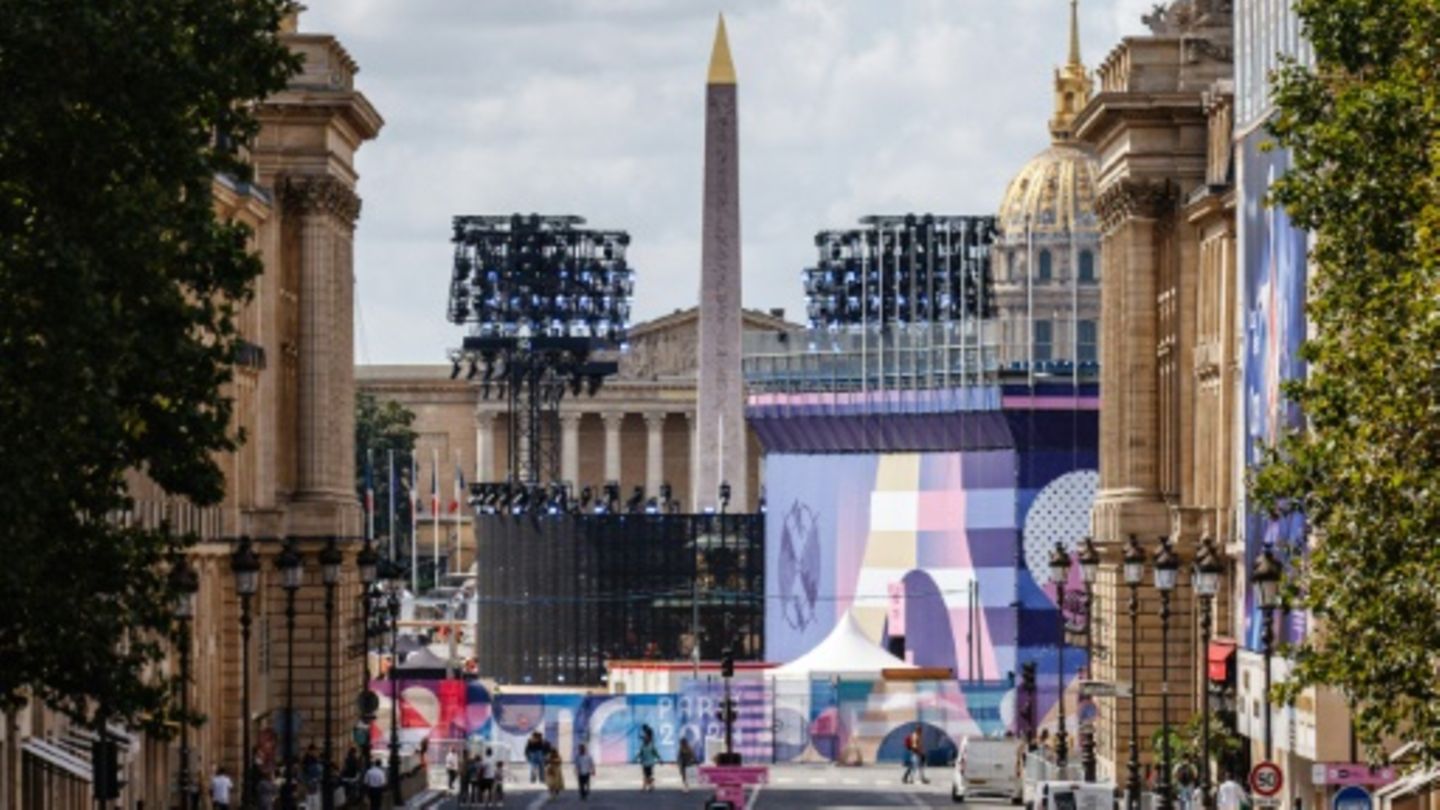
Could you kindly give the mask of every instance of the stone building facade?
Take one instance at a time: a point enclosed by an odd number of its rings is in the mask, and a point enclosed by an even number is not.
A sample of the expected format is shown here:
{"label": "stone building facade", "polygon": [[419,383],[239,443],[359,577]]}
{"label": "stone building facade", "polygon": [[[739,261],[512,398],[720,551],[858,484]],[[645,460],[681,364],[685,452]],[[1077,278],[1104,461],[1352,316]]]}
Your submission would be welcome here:
{"label": "stone building facade", "polygon": [[[245,345],[228,392],[234,401],[234,427],[246,436],[240,448],[217,459],[228,481],[223,503],[205,509],[167,496],[141,475],[130,476],[134,508],[115,520],[153,527],[163,521],[201,538],[190,559],[201,580],[194,623],[189,702],[207,721],[190,732],[190,772],[203,781],[222,763],[232,775],[241,773],[243,724],[250,725],[252,743],[274,750],[276,721],[284,709],[286,681],[284,596],[274,562],[284,535],[300,536],[308,573],[297,599],[294,672],[295,706],[301,717],[299,748],[322,742],[325,667],[323,593],[316,556],[326,536],[340,536],[345,555],[334,629],[334,744],[342,757],[355,722],[354,698],[364,683],[358,579],[354,561],[362,517],[353,482],[353,234],[360,208],[353,154],[382,128],[382,118],[353,83],[358,66],[335,37],[299,32],[297,14],[284,22],[281,39],[304,57],[304,67],[286,89],[256,108],[262,127],[250,150],[256,174],[253,185],[220,176],[212,186],[216,216],[248,224],[265,269],[255,282],[254,296],[236,319]],[[6,807],[91,808],[88,731],[39,705],[6,717],[0,764],[0,804]],[[180,746],[117,729],[122,735],[123,807],[173,807]],[[262,564],[259,591],[252,604],[250,717],[242,717],[239,603],[229,562],[236,538],[243,534],[255,537]],[[174,655],[164,666],[177,672]]]}
{"label": "stone building facade", "polygon": [[[598,493],[605,482],[619,482],[622,501],[629,499],[635,487],[643,487],[647,498],[657,496],[663,483],[669,484],[682,512],[695,508],[690,498],[697,390],[698,310],[690,308],[631,327],[628,351],[619,356],[619,373],[607,380],[594,397],[565,395],[559,410],[560,478],[575,494],[588,485]],[[414,412],[422,493],[429,487],[431,466],[438,457],[441,503],[449,504],[457,464],[468,481],[499,482],[508,478],[508,418],[504,399],[483,397],[482,382],[451,378],[450,365],[359,366],[356,372],[359,388],[381,401],[395,400]],[[462,509],[457,516],[446,511],[438,521],[441,554],[456,560],[460,569],[468,567],[473,549],[456,539],[467,537],[469,522]],[[760,476],[761,448],[747,427],[746,499],[730,503],[730,512],[755,511],[762,496]],[[795,334],[802,328],[778,315],[749,310],[743,312],[744,331]],[[416,530],[420,557],[433,553],[437,523],[430,512],[421,511]]]}
{"label": "stone building facade", "polygon": [[[1240,329],[1236,319],[1234,190],[1230,133],[1232,104],[1231,11],[1224,0],[1176,0],[1147,16],[1150,34],[1124,38],[1099,68],[1100,90],[1074,122],[1074,134],[1098,154],[1097,205],[1101,228],[1101,371],[1100,482],[1093,514],[1094,537],[1106,558],[1096,588],[1096,644],[1109,654],[1097,656],[1093,678],[1134,684],[1134,697],[1100,699],[1095,731],[1100,772],[1125,783],[1132,702],[1138,701],[1141,760],[1151,762],[1150,735],[1163,722],[1162,695],[1169,691],[1169,723],[1179,725],[1199,711],[1203,671],[1190,569],[1200,538],[1208,532],[1230,551],[1236,527],[1235,492],[1240,484],[1230,454],[1234,445]],[[1158,596],[1149,564],[1133,632],[1118,564],[1124,542],[1136,535],[1152,560],[1166,536],[1181,560],[1180,579],[1172,598],[1168,650],[1162,652]],[[1217,598],[1217,627],[1227,627],[1227,597]],[[1139,665],[1132,674],[1128,659],[1132,641],[1138,642]],[[1168,685],[1161,677],[1168,658]]]}

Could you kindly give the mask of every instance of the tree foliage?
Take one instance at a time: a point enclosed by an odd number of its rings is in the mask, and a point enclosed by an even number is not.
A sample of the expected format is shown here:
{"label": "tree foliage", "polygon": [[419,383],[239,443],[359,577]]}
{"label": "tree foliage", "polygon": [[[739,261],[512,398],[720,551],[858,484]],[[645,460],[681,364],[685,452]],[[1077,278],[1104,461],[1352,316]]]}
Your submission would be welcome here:
{"label": "tree foliage", "polygon": [[1419,741],[1431,762],[1440,754],[1440,493],[1440,193],[1440,0],[1298,0],[1295,5],[1315,54],[1314,67],[1288,64],[1275,77],[1277,115],[1271,127],[1279,145],[1292,151],[1295,169],[1276,186],[1274,202],[1285,207],[1297,225],[1314,233],[1308,312],[1312,336],[1303,349],[1310,375],[1285,388],[1309,421],[1304,431],[1285,438],[1254,477],[1252,491],[1274,514],[1301,509],[1315,539],[1292,580],[1291,596],[1317,619],[1317,631],[1295,650],[1296,677],[1279,691],[1290,699],[1307,684],[1334,686],[1355,704],[1358,735],[1373,756],[1387,736]]}
{"label": "tree foliage", "polygon": [[363,500],[365,489],[365,471],[368,463],[372,469],[375,498],[375,529],[377,538],[390,535],[388,503],[390,489],[389,460],[392,452],[396,467],[396,518],[398,525],[407,526],[410,520],[410,504],[402,483],[413,453],[417,434],[412,427],[416,414],[392,399],[381,403],[370,393],[358,392],[356,402],[356,487]]}
{"label": "tree foliage", "polygon": [[204,506],[221,500],[225,483],[214,456],[235,446],[230,404],[222,395],[237,341],[233,315],[248,297],[260,264],[248,251],[245,227],[215,220],[211,185],[218,173],[248,179],[249,170],[238,148],[257,132],[251,103],[281,89],[299,65],[275,36],[286,0],[0,0],[0,284],[0,601],[0,699],[12,705],[32,695],[80,718],[102,706],[110,718],[159,724],[172,715],[169,685],[151,665],[165,652],[173,618],[165,561],[188,543],[172,532],[120,527],[107,518],[131,505],[124,487],[126,471],[141,471],[167,492]]}

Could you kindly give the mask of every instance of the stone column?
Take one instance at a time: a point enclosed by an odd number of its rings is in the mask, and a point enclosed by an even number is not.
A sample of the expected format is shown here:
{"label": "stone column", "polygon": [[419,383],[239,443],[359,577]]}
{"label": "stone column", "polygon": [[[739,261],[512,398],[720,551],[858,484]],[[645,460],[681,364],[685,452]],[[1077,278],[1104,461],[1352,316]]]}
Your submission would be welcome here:
{"label": "stone column", "polygon": [[[352,410],[339,411],[334,404],[353,401],[353,360],[348,353],[350,335],[341,333],[350,327],[352,271],[349,261],[349,241],[360,206],[359,198],[344,182],[328,175],[287,175],[282,186],[285,212],[299,223],[299,290],[297,404],[297,501],[353,499],[353,454],[345,451],[353,444]],[[349,426],[351,439],[343,435]]]}
{"label": "stone column", "polygon": [[645,487],[649,497],[657,497],[664,479],[663,431],[666,417],[666,412],[646,412],[644,416],[647,429],[647,438],[646,447],[647,455]]}
{"label": "stone column", "polygon": [[579,430],[583,414],[579,412],[566,412],[560,414],[561,428],[561,480],[571,485],[574,493],[578,493],[581,485],[579,481]]}
{"label": "stone column", "polygon": [[624,416],[623,412],[612,412],[604,412],[602,416],[605,432],[604,457],[605,482],[619,481],[621,473],[620,431]]}
{"label": "stone column", "polygon": [[496,413],[493,411],[477,409],[475,413],[476,429],[475,456],[476,460],[475,481],[479,483],[490,482],[494,477],[494,451],[493,430]]}

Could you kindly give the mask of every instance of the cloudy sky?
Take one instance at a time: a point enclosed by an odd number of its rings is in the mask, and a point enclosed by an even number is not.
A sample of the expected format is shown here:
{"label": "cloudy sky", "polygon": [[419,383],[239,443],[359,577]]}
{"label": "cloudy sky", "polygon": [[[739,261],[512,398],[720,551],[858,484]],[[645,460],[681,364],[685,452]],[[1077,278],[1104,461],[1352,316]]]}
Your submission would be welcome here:
{"label": "cloudy sky", "polygon": [[[636,321],[695,304],[698,286],[704,83],[718,4],[693,0],[307,0],[302,29],[335,33],[362,66],[357,83],[386,119],[385,129],[358,157],[364,208],[357,233],[357,361],[364,363],[440,362],[462,334],[444,318],[450,260],[449,229],[453,214],[539,212],[581,214],[594,226],[629,230],[631,263],[637,269]],[[744,300],[749,308],[783,307],[795,319],[804,311],[798,272],[813,260],[813,236],[819,229],[848,226],[867,213],[992,213],[1011,175],[1047,143],[1052,69],[1065,58],[1068,0],[728,0],[723,7],[739,79]],[[1155,0],[1081,0],[1081,31],[1085,63],[1095,66],[1120,37],[1141,30],[1140,16]]]}

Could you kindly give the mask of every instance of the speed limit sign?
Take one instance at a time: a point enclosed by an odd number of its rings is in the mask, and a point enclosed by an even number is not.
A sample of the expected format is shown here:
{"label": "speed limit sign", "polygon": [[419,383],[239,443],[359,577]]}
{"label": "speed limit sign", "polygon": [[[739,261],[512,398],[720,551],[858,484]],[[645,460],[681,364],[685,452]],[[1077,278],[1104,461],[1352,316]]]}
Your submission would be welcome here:
{"label": "speed limit sign", "polygon": [[1279,794],[1283,786],[1283,775],[1279,767],[1273,762],[1264,761],[1254,766],[1249,775],[1249,783],[1252,793],[1260,797],[1269,798]]}

